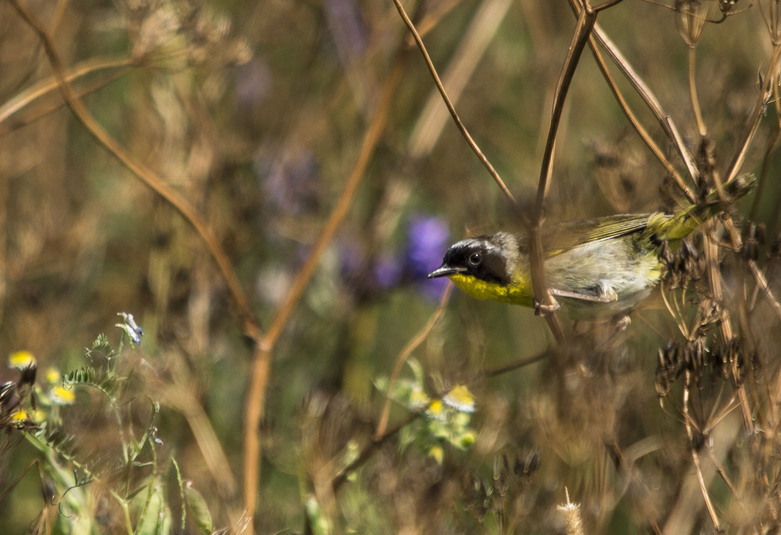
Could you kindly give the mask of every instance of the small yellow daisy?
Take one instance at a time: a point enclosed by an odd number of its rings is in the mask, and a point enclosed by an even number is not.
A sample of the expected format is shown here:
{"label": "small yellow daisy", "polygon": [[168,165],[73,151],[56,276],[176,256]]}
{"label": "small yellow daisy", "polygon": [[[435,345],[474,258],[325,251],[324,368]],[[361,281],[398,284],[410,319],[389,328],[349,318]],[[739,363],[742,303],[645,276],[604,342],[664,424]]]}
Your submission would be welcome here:
{"label": "small yellow daisy", "polygon": [[455,385],[443,398],[444,402],[451,407],[462,412],[466,412],[471,413],[475,411],[475,398],[465,385]]}
{"label": "small yellow daisy", "polygon": [[74,403],[75,399],[75,394],[72,388],[67,388],[63,386],[58,386],[51,389],[51,398],[53,402],[59,405],[70,405]]}
{"label": "small yellow daisy", "polygon": [[429,405],[427,411],[429,415],[433,418],[438,419],[444,419],[444,406],[441,400],[433,400]]}
{"label": "small yellow daisy", "polygon": [[46,377],[47,381],[51,384],[55,384],[61,382],[61,374],[58,369],[53,367],[49,367],[46,372]]}
{"label": "small yellow daisy", "polygon": [[18,352],[11,353],[9,357],[9,362],[10,366],[18,369],[22,370],[26,368],[35,364],[36,362],[35,358],[31,352],[27,351],[16,351]]}

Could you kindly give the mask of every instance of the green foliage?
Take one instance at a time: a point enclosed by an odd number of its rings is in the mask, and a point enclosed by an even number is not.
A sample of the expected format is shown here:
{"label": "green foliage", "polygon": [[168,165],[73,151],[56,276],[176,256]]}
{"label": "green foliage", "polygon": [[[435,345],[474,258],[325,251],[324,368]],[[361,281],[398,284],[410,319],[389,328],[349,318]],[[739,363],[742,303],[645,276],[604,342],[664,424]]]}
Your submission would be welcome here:
{"label": "green foliage", "polygon": [[425,374],[422,365],[413,357],[406,362],[413,372],[413,378],[403,378],[394,382],[389,393],[387,379],[381,378],[375,381],[377,388],[387,396],[410,411],[418,414],[419,418],[401,430],[400,437],[401,448],[415,444],[441,464],[444,456],[443,445],[447,444],[461,450],[467,450],[475,441],[475,432],[470,426],[472,415],[475,409],[475,400],[465,385],[456,385],[442,396],[432,399],[425,391]]}
{"label": "green foliage", "polygon": [[[172,515],[166,480],[175,461],[171,458],[159,458],[158,452],[163,443],[158,439],[156,423],[159,416],[159,404],[152,401],[146,425],[142,427],[140,436],[132,423],[139,415],[124,391],[133,368],[125,363],[131,356],[111,345],[106,335],[100,334],[83,356],[91,364],[66,374],[61,380],[61,388],[71,391],[98,392],[100,396],[71,397],[68,403],[53,403],[51,394],[35,385],[16,411],[29,416],[15,420],[9,431],[20,433],[39,454],[36,462],[51,496],[51,504],[47,504],[35,524],[37,528],[44,529],[44,517],[51,505],[58,505],[51,529],[56,533],[79,535],[117,530],[134,534],[155,534],[174,533]],[[205,502],[189,481],[183,483],[177,469],[177,480],[183,497],[181,530],[185,529],[189,518],[200,533],[211,533],[213,529],[210,513]],[[89,413],[106,415],[107,432],[118,437],[119,452],[97,450],[90,444],[92,431],[81,431],[72,424]],[[43,415],[36,405],[49,408]],[[65,415],[60,414],[59,408],[66,406]],[[49,376],[60,376],[50,370]],[[20,383],[16,391],[23,393]]]}

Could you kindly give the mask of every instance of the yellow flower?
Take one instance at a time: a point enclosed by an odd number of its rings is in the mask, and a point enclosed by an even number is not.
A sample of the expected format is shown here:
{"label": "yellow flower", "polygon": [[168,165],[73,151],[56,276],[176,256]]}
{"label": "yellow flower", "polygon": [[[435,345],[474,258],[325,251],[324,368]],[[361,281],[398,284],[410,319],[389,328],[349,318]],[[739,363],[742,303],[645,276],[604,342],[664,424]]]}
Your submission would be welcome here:
{"label": "yellow flower", "polygon": [[53,402],[59,405],[71,405],[75,400],[75,394],[72,388],[67,388],[63,386],[58,386],[51,389],[51,398]]}
{"label": "yellow flower", "polygon": [[26,411],[23,409],[16,409],[11,415],[11,417],[12,421],[16,422],[20,422],[24,421],[28,419],[28,415]]}
{"label": "yellow flower", "polygon": [[36,362],[35,358],[31,352],[27,351],[19,351],[12,353],[9,357],[9,362],[10,366],[18,369],[22,370],[31,366],[35,364]]}
{"label": "yellow flower", "polygon": [[428,413],[435,418],[442,417],[444,409],[443,404],[441,400],[433,400],[429,405],[428,409]]}
{"label": "yellow flower", "polygon": [[471,413],[475,411],[475,398],[465,385],[455,385],[443,398],[444,402],[451,407],[459,411]]}
{"label": "yellow flower", "polygon": [[55,384],[61,382],[61,374],[59,370],[53,367],[47,369],[46,375],[47,381],[51,384]]}

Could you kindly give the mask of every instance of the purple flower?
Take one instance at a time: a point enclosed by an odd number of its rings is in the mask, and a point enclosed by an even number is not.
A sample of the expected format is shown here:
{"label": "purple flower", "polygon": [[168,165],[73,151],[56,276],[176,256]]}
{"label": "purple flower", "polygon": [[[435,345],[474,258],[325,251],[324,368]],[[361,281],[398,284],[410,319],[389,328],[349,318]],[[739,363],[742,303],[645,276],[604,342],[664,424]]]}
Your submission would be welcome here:
{"label": "purple flower", "polygon": [[448,283],[447,279],[442,278],[434,279],[427,279],[426,276],[440,265],[449,243],[449,231],[446,222],[442,219],[434,216],[422,215],[416,215],[411,218],[408,227],[407,238],[408,242],[406,259],[407,265],[406,271],[417,285],[424,296],[436,300],[440,297]]}
{"label": "purple flower", "polygon": [[449,231],[445,221],[435,216],[417,215],[411,218],[408,227],[407,238],[408,244],[406,257],[408,272],[414,279],[425,278],[427,274],[437,268],[441,263],[449,241]]}

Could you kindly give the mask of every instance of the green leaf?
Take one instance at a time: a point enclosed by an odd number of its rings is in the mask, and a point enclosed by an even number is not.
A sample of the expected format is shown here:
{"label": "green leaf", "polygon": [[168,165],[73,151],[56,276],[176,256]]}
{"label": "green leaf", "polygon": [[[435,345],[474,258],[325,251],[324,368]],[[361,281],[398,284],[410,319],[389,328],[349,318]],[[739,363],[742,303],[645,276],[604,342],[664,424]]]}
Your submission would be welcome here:
{"label": "green leaf", "polygon": [[206,503],[201,494],[191,486],[189,480],[185,485],[185,499],[188,510],[199,532],[203,534],[208,535],[213,531],[212,519]]}
{"label": "green leaf", "polygon": [[144,492],[139,493],[134,496],[132,502],[132,507],[139,515],[134,532],[137,535],[156,535],[170,532],[170,520],[167,532],[162,529],[163,523],[164,513],[167,507],[159,485],[153,484]]}

